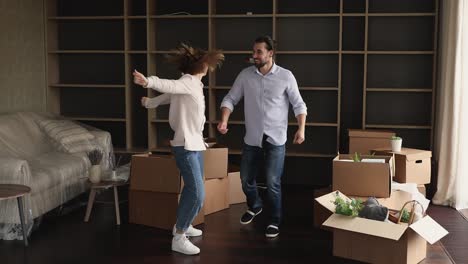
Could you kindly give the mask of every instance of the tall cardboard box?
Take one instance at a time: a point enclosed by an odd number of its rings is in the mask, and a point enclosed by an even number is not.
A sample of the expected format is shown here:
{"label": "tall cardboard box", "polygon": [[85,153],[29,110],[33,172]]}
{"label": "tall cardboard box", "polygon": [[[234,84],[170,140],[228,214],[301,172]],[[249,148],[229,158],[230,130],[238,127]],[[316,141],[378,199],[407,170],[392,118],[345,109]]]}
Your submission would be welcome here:
{"label": "tall cardboard box", "polygon": [[388,154],[394,154],[395,158],[395,181],[402,183],[408,183],[426,184],[430,183],[431,177],[431,161],[432,153],[431,151],[407,148],[403,148],[398,152],[392,152],[391,149],[385,148],[377,148],[372,150],[375,154],[381,155]]}
{"label": "tall cardboard box", "polygon": [[223,178],[227,177],[228,171],[228,148],[224,146],[214,143],[208,143],[208,147],[207,147],[206,151],[203,151],[204,159],[204,175],[205,179],[210,179]]}
{"label": "tall cardboard box", "polygon": [[352,155],[348,154],[339,154],[333,161],[333,181],[332,190],[339,190],[347,195],[354,196],[362,196],[366,197],[370,196],[387,198],[385,197],[390,197],[391,190],[392,170],[392,164],[393,158],[390,156],[377,156],[363,155],[361,159],[369,159],[373,160],[378,159],[383,159],[386,163],[356,162],[352,162]]}
{"label": "tall cardboard box", "polygon": [[132,156],[131,165],[130,190],[149,191],[155,192],[176,193],[176,194],[181,192],[182,185],[182,181],[174,156],[170,155],[137,154]]}
{"label": "tall cardboard box", "polygon": [[[426,258],[427,246],[427,242],[433,244],[449,233],[429,216],[425,216],[416,222],[408,226],[407,224],[397,224],[372,220],[358,217],[350,217],[334,213],[322,224],[333,229],[333,255],[336,256],[370,263],[397,264],[409,264],[418,263]],[[335,206],[333,202],[336,196],[336,191],[315,199],[331,212],[335,212]],[[404,192],[395,192],[390,199],[394,199],[388,204],[395,204],[395,208],[390,208],[400,210],[405,200],[399,197],[399,193],[405,196]],[[338,195],[344,199],[349,201],[349,198],[339,192]]]}
{"label": "tall cardboard box", "polygon": [[232,165],[229,165],[228,170],[229,170],[228,174],[229,184],[229,204],[235,204],[242,203],[246,202],[246,197],[242,189],[242,187],[240,175],[240,168],[236,166]]}
{"label": "tall cardboard box", "polygon": [[371,149],[380,148],[391,148],[391,142],[390,140],[392,136],[396,136],[394,132],[386,130],[368,130],[348,129],[349,137],[349,153],[353,154],[356,152],[362,154],[370,154]]}
{"label": "tall cardboard box", "polygon": [[[176,222],[177,210],[180,194],[172,193],[167,193],[147,191],[130,190],[129,195],[129,222],[131,223],[144,225],[169,230],[171,230]],[[192,224],[194,226],[204,222],[204,208],[203,208],[195,218]]]}
{"label": "tall cardboard box", "polygon": [[206,215],[210,214],[229,208],[229,179],[226,177],[219,179],[209,179],[205,180],[205,199],[204,206]]}

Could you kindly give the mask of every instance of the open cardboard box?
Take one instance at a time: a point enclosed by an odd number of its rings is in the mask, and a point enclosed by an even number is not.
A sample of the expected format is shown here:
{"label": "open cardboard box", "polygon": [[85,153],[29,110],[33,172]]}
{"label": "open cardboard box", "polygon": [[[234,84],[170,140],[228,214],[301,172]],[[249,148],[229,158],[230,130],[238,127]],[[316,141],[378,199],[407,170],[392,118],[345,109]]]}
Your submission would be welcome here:
{"label": "open cardboard box", "polygon": [[368,197],[368,196],[383,197],[383,198],[390,197],[391,191],[391,184],[393,172],[393,158],[390,156],[380,156],[362,155],[361,159],[369,159],[373,160],[378,159],[384,159],[386,163],[357,162],[352,162],[352,154],[339,154],[333,161],[333,181],[332,190],[339,190],[348,195]]}
{"label": "open cardboard box", "polygon": [[[347,201],[351,199],[338,191],[334,191],[315,199],[317,202],[333,213],[323,224],[323,226],[333,229],[333,255],[336,256],[371,263],[393,263],[397,264],[406,263],[418,263],[426,257],[427,246],[427,242],[433,244],[449,233],[429,216],[425,216],[411,225],[377,221],[358,217],[352,217],[336,214],[334,202],[337,194]],[[392,192],[392,197],[386,199],[385,205],[390,209],[400,210],[403,205],[408,199],[408,193],[402,191]]]}

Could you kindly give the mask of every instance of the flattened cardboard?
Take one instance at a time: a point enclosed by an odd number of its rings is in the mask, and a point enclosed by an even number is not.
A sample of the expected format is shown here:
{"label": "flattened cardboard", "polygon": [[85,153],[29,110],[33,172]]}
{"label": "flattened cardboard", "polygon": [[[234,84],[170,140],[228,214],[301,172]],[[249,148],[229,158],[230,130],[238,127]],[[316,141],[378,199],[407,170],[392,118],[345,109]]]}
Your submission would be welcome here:
{"label": "flattened cardboard", "polygon": [[415,149],[406,148],[402,148],[400,152],[393,152],[388,148],[376,148],[371,151],[379,155],[387,153],[395,155],[395,181],[402,183],[406,183],[408,182],[420,184],[426,184],[430,183],[431,173],[431,159],[432,155],[431,151]]}
{"label": "flattened cardboard", "polygon": [[138,154],[132,156],[131,166],[130,189],[132,190],[147,191],[173,193],[180,193],[182,186],[182,180],[178,168],[177,169],[175,158],[171,155],[160,155]]}
{"label": "flattened cardboard", "polygon": [[229,178],[223,178],[221,179],[209,179],[205,180],[205,199],[204,203],[205,211],[205,215],[207,215],[229,208]]}
{"label": "flattened cardboard", "polygon": [[242,203],[246,202],[246,197],[242,189],[242,187],[240,175],[240,168],[236,166],[232,165],[229,165],[228,170],[229,170],[228,174],[229,184],[229,204],[235,204]]}
{"label": "flattened cardboard", "polygon": [[367,196],[381,197],[385,198],[390,197],[391,189],[392,167],[393,158],[390,156],[373,156],[363,155],[362,158],[373,159],[385,159],[385,163],[353,162],[341,161],[344,160],[352,160],[352,155],[348,154],[339,154],[333,161],[333,190],[339,190],[347,195],[369,197]]}
{"label": "flattened cardboard", "polygon": [[349,153],[354,153],[356,152],[362,154],[370,154],[370,151],[375,148],[391,148],[391,143],[390,141],[391,137],[395,135],[395,133],[391,131],[385,130],[367,130],[349,129]]}
{"label": "flattened cardboard", "polygon": [[[129,195],[129,222],[131,223],[144,225],[169,230],[171,230],[176,222],[176,213],[180,196],[179,194],[142,191],[130,190]],[[203,207],[192,223],[194,226],[204,222],[204,209]]]}

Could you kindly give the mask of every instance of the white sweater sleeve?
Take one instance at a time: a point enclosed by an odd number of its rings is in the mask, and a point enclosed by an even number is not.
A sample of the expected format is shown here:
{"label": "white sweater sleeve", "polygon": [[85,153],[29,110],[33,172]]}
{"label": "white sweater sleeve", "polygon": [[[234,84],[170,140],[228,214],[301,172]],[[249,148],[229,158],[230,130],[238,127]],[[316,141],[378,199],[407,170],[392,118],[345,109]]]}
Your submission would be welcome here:
{"label": "white sweater sleeve", "polygon": [[163,94],[161,95],[153,98],[149,98],[146,102],[145,107],[148,108],[155,108],[161,105],[170,104],[171,94]]}
{"label": "white sweater sleeve", "polygon": [[162,93],[177,94],[191,94],[192,90],[181,80],[177,80],[161,79],[156,76],[151,76],[149,77],[148,78],[148,84],[145,88],[150,88]]}

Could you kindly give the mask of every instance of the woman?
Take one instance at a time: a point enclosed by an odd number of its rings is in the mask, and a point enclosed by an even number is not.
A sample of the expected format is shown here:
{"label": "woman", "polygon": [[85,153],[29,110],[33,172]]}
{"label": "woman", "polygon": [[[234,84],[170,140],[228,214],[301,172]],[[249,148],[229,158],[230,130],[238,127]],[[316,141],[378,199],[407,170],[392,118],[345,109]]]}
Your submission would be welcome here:
{"label": "woman", "polygon": [[206,150],[202,132],[205,121],[205,105],[202,78],[207,74],[208,70],[213,71],[224,59],[224,55],[219,51],[206,51],[181,44],[169,58],[170,61],[178,65],[178,69],[184,74],[177,80],[161,79],[153,75],[147,78],[136,70],[133,73],[135,83],[144,87],[153,89],[164,94],[154,98],[143,97],[141,101],[143,106],[147,108],[154,108],[161,105],[170,103],[169,122],[175,133],[171,144],[177,165],[183,177],[184,185],[177,210],[177,220],[173,230],[172,250],[189,255],[199,254],[200,250],[188,240],[187,236],[202,236],[202,231],[193,227],[191,223],[202,207],[205,195],[203,179],[203,160],[201,151]]}

